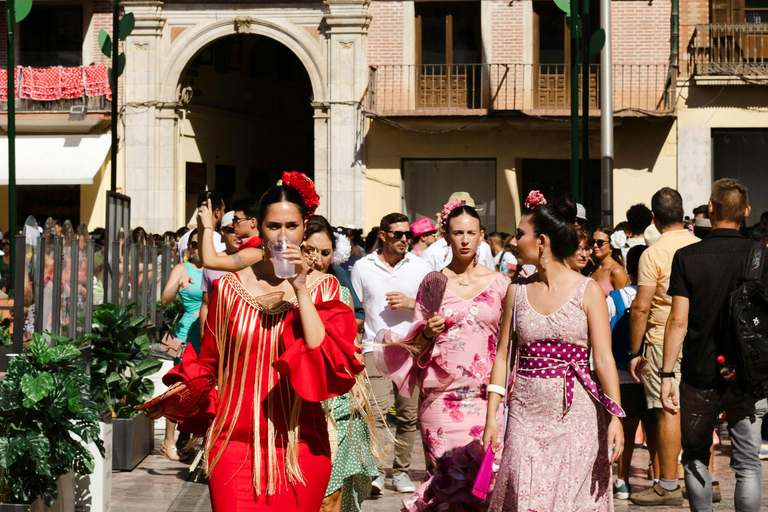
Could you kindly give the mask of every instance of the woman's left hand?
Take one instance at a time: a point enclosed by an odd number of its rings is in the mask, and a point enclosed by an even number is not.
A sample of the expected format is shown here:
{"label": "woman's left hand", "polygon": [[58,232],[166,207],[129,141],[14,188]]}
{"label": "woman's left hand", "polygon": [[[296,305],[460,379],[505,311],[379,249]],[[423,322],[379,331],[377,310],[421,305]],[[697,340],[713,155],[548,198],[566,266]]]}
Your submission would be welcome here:
{"label": "woman's left hand", "polygon": [[350,391],[350,404],[352,409],[357,409],[363,411],[365,406],[365,402],[364,391],[357,382]]}
{"label": "woman's left hand", "polygon": [[612,416],[607,431],[609,455],[613,449],[613,453],[610,457],[610,463],[612,464],[618,460],[622,453],[624,448],[624,441],[623,426],[621,421],[617,416]]}
{"label": "woman's left hand", "polygon": [[295,291],[297,292],[301,289],[306,287],[306,281],[310,268],[299,246],[297,245],[288,245],[283,253],[283,258],[294,265],[298,272],[292,277],[287,279]]}

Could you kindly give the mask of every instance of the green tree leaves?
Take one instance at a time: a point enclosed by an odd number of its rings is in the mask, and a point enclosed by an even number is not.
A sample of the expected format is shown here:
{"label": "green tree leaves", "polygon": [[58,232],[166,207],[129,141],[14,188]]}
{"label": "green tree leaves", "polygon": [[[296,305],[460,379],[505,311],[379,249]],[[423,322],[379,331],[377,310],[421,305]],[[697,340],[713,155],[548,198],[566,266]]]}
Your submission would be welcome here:
{"label": "green tree leaves", "polygon": [[32,6],[32,0],[15,0],[14,5],[14,9],[15,19],[16,23],[19,23],[27,17],[31,10]]}
{"label": "green tree leaves", "polygon": [[[125,40],[135,28],[135,18],[134,13],[130,12],[125,14],[118,24],[119,40]],[[113,51],[119,51],[117,48],[113,48],[113,42],[112,37],[103,29],[99,32],[98,41],[99,47],[104,55],[111,59],[113,56]],[[117,57],[118,62],[116,76],[121,76],[124,71],[126,62],[125,54],[121,53]],[[109,67],[109,73],[110,83],[113,90],[113,96],[117,86],[113,81],[113,70]]]}

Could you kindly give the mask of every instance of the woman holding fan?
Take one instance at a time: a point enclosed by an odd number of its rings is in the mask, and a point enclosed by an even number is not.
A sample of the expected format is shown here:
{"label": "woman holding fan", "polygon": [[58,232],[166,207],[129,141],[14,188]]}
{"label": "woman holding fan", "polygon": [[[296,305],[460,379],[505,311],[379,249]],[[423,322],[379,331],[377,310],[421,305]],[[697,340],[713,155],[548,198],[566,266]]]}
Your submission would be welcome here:
{"label": "woman holding fan", "polygon": [[[253,265],[219,278],[212,293],[199,358],[186,359],[163,379],[168,384],[179,383],[201,377],[216,381],[216,386],[193,417],[188,418],[186,427],[208,436],[203,450],[214,512],[278,510],[282,512],[319,510],[331,472],[331,455],[325,416],[321,401],[347,393],[355,383],[355,375],[365,368],[354,356],[360,351],[353,345],[357,329],[352,310],[340,300],[340,285],[334,276],[317,272],[309,273],[309,266],[296,241],[304,239],[305,222],[319,203],[311,181],[300,173],[284,173],[282,184],[271,188],[261,197],[258,214],[259,232],[267,243],[280,237],[291,237],[281,255],[296,271],[290,278],[277,278],[275,270],[278,255],[267,250],[267,257]],[[198,216],[201,239],[211,245],[212,221],[209,207],[201,206]],[[169,413],[168,404],[162,401],[149,410],[150,418]]]}
{"label": "woman holding fan", "polygon": [[486,502],[472,495],[472,487],[483,457],[481,442],[487,398],[486,391],[495,354],[505,297],[509,282],[507,277],[478,264],[477,251],[481,234],[480,220],[476,210],[457,199],[446,204],[441,215],[441,225],[453,253],[452,262],[440,272],[433,272],[427,275],[421,285],[414,314],[414,325],[406,339],[396,340],[387,330],[379,333],[380,349],[375,354],[378,369],[393,380],[401,393],[413,393],[417,385],[420,389],[419,420],[428,472],[414,495],[404,502],[405,510],[420,511],[485,510]]}

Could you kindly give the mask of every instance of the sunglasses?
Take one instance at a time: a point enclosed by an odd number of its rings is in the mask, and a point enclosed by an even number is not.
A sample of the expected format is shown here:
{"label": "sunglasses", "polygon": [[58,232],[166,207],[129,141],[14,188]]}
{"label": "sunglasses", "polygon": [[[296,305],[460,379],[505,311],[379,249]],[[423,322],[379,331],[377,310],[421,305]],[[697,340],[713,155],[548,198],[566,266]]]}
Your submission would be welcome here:
{"label": "sunglasses", "polygon": [[221,232],[225,234],[234,234],[235,231],[233,227],[227,226],[225,227],[221,227]]}
{"label": "sunglasses", "polygon": [[197,249],[198,247],[198,242],[196,241],[192,241],[188,243],[188,247],[191,249]]}
{"label": "sunglasses", "polygon": [[593,243],[593,245],[598,246],[596,247],[600,248],[604,245],[609,243],[609,241],[605,240],[594,240]]}
{"label": "sunglasses", "polygon": [[390,233],[395,239],[400,239],[404,236],[408,239],[414,238],[413,237],[413,232],[411,231],[386,231],[386,233]]}
{"label": "sunglasses", "polygon": [[246,217],[242,218],[235,216],[233,218],[233,223],[236,225],[244,221],[249,220],[252,218],[250,217]]}

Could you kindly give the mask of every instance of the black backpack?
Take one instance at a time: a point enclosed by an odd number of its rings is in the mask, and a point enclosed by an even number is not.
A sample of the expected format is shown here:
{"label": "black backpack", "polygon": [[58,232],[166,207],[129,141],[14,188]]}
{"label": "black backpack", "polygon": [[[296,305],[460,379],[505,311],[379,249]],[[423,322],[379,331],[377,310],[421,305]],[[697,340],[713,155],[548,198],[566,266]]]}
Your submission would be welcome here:
{"label": "black backpack", "polygon": [[745,272],[731,292],[726,297],[722,319],[722,330],[726,361],[736,367],[736,383],[740,389],[758,398],[768,397],[768,289],[761,280],[765,256],[765,243],[754,242],[750,250],[749,258]]}

